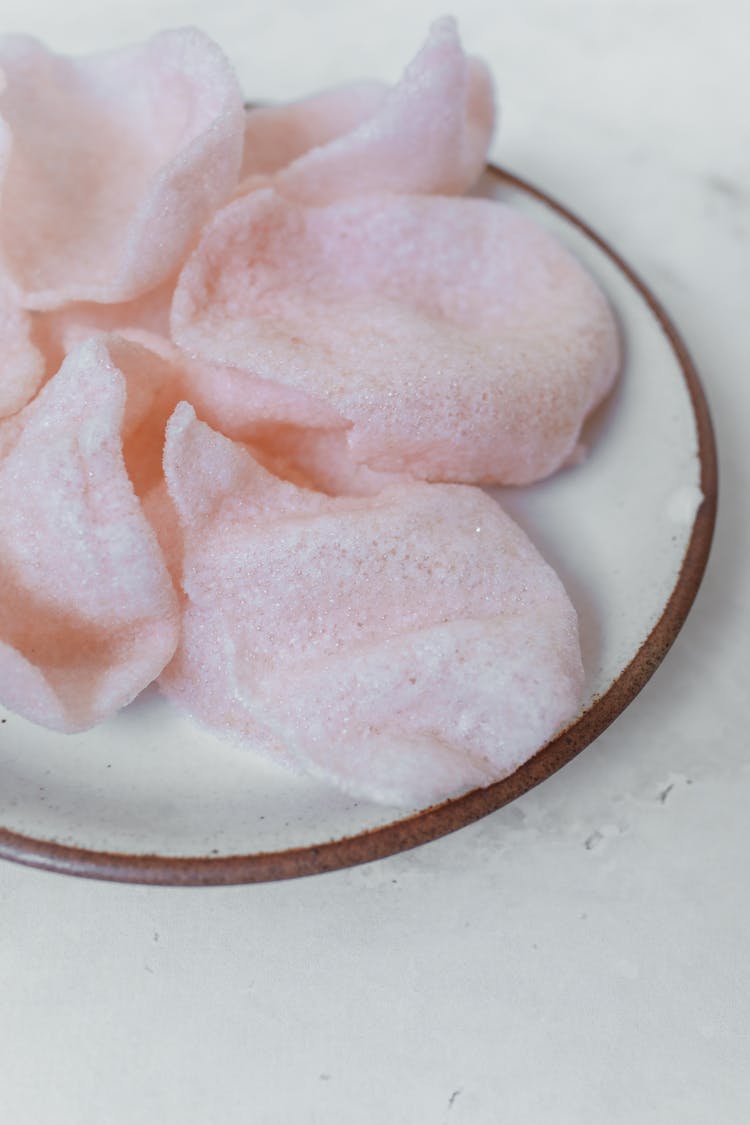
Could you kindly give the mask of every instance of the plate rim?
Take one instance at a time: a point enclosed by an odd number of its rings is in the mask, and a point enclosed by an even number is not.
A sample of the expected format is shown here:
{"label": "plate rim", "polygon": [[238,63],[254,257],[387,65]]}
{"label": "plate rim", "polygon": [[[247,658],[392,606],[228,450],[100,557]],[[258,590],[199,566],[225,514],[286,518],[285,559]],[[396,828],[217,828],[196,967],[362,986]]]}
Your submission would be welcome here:
{"label": "plate rim", "polygon": [[494,812],[550,777],[590,745],[627,708],[661,664],[688,616],[704,575],[712,543],[718,503],[718,468],[715,436],[705,391],[686,346],[663,306],[639,276],[611,245],[575,213],[527,180],[493,163],[485,168],[494,179],[522,191],[541,202],[579,230],[608,257],[643,298],[662,329],[674,353],[685,382],[696,427],[702,498],[677,578],[660,617],[629,662],[605,692],[592,700],[585,712],[509,776],[482,789],[477,789],[372,829],[321,843],[280,850],[218,856],[166,856],[153,853],[123,853],[84,848],[29,836],[0,827],[0,859],[63,874],[113,882],[161,886],[223,886],[287,880],[355,866],[406,851],[453,832]]}

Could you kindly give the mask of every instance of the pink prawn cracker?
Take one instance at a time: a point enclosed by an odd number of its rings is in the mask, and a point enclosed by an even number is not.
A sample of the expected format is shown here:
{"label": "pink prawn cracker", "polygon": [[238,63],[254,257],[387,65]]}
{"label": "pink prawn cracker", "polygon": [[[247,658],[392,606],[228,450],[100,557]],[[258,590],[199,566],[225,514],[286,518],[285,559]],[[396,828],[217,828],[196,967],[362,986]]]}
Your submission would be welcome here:
{"label": "pink prawn cracker", "polygon": [[399,83],[390,89],[371,82],[324,92],[292,105],[250,111],[247,118],[243,162],[243,189],[248,190],[272,181],[277,190],[288,198],[308,204],[321,204],[376,191],[456,194],[470,189],[482,172],[496,121],[492,80],[483,62],[464,55],[453,18],[447,17],[435,22],[422,49],[407,67]]}
{"label": "pink prawn cracker", "polygon": [[205,222],[236,188],[241,163],[244,113],[239,85],[220,49],[196,29],[164,31],[146,43],[75,60],[57,56],[29,36],[8,36],[0,39],[0,67],[6,78],[0,101],[0,262],[30,309],[54,309],[70,301],[120,302],[132,300],[160,284],[175,271]]}
{"label": "pink prawn cracker", "polygon": [[582,681],[576,615],[558,579],[517,526],[482,491],[458,486],[394,485],[372,498],[331,498],[300,488],[271,476],[243,449],[196,420],[192,407],[181,403],[169,424],[165,452],[166,483],[181,525],[184,544],[182,580],[185,601],[182,637],[175,658],[159,679],[168,697],[213,729],[361,797],[404,806],[434,802],[507,775],[575,715],[580,702]]}
{"label": "pink prawn cracker", "polygon": [[[154,533],[141,508],[125,466],[122,447],[127,411],[126,379],[114,363],[103,339],[89,341],[71,353],[58,373],[14,422],[0,465],[0,508],[3,514],[3,534],[0,543],[0,698],[5,706],[38,723],[65,732],[85,729],[115,713],[154,680],[175,651],[179,627],[177,598]],[[129,426],[132,437],[144,423],[144,400],[132,402]]]}
{"label": "pink prawn cracker", "polygon": [[182,272],[175,293],[171,319],[173,339],[190,354],[240,370],[321,401],[348,424],[346,443],[353,476],[358,465],[378,473],[405,473],[421,480],[527,484],[554,472],[571,458],[584,419],[612,387],[619,365],[619,341],[613,314],[595,282],[558,241],[523,215],[495,201],[421,196],[373,195],[321,208],[300,207],[265,189],[233,203],[216,216]]}

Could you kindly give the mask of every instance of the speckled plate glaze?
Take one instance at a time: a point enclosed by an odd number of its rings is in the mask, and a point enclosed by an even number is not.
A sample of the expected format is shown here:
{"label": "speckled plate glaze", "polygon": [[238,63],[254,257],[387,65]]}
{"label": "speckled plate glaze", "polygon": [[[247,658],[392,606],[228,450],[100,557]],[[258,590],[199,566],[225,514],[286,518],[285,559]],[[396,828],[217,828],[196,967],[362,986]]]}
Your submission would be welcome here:
{"label": "speckled plate glaze", "polygon": [[508,779],[437,806],[404,812],[357,802],[313,780],[294,777],[206,735],[149,690],[113,720],[83,735],[62,737],[0,710],[0,857],[79,876],[161,885],[222,885],[297,877],[369,861],[419,845],[483,817],[543,781],[596,739],[638,693],[668,651],[694,600],[708,557],[716,509],[717,487],[715,446],[703,389],[683,345],[657,300],[629,268],[591,229],[540,191],[501,170],[488,169],[480,193],[512,203],[552,230],[581,258],[607,291],[620,320],[627,363],[619,389],[586,428],[591,452],[586,462],[530,489],[496,491],[498,498],[531,536],[562,577],[579,613],[587,678],[585,704],[578,719]]}

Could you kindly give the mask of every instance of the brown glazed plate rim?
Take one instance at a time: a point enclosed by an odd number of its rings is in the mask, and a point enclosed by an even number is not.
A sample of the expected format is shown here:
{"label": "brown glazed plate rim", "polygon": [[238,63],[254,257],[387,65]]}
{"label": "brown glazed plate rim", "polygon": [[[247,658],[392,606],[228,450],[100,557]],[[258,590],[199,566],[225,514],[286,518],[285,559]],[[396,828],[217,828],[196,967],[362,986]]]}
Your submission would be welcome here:
{"label": "brown glazed plate rim", "polygon": [[168,886],[217,886],[291,879],[361,864],[399,853],[455,831],[510,803],[561,769],[592,742],[619,716],[652,676],[676,638],[696,597],[709,556],[717,509],[718,476],[715,440],[705,393],[684,343],[658,300],[625,261],[595,231],[565,207],[523,179],[490,164],[488,171],[498,180],[538,200],[585,235],[609,258],[644,300],[666,336],[680,368],[688,392],[697,432],[700,484],[703,495],[677,579],[659,620],[614,682],[573,723],[512,774],[498,782],[370,830],[318,844],[242,855],[177,857],[154,854],[115,853],[60,844],[0,828],[0,858],[61,873],[110,881]]}

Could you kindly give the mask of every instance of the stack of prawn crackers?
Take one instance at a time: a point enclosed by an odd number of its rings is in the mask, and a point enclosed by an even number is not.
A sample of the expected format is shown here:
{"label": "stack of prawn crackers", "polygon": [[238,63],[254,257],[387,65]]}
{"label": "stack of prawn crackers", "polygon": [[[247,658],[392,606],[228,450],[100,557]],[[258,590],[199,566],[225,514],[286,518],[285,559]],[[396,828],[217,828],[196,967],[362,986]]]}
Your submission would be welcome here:
{"label": "stack of prawn crackers", "polygon": [[29,36],[0,38],[0,702],[26,719],[61,732],[79,732],[110,718],[154,681],[172,704],[233,743],[368,800],[421,808],[508,775],[576,716],[582,703],[583,677],[576,613],[560,581],[524,533],[479,485],[533,483],[578,460],[581,424],[612,388],[621,361],[614,317],[595,281],[553,236],[501,202],[467,196],[484,169],[497,113],[487,66],[464,53],[452,18],[439,20],[395,86],[369,81],[323,91],[293,104],[250,109],[220,47],[194,28],[166,31],[141,44],[83,58],[60,57]]}

